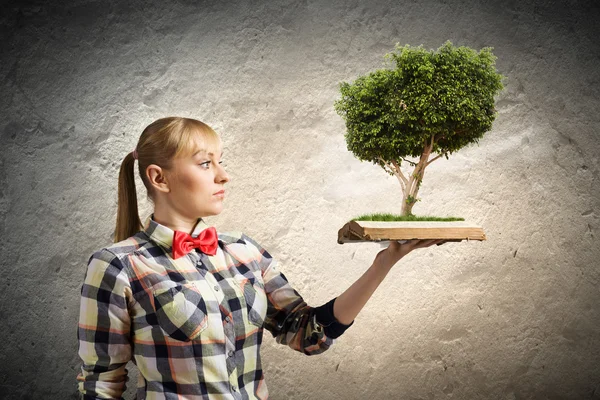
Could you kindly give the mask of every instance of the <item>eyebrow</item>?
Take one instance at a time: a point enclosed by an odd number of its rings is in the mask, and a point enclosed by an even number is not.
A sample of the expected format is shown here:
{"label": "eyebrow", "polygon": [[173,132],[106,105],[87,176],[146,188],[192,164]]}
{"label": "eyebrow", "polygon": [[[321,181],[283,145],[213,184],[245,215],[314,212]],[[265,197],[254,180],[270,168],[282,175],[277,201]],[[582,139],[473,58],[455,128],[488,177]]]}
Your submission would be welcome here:
{"label": "eyebrow", "polygon": [[[191,156],[194,157],[200,153],[206,153],[206,152],[207,151],[202,149],[197,151]],[[207,154],[212,155],[214,155],[214,153],[210,152]],[[223,150],[221,153],[221,157],[224,153],[224,152]]]}

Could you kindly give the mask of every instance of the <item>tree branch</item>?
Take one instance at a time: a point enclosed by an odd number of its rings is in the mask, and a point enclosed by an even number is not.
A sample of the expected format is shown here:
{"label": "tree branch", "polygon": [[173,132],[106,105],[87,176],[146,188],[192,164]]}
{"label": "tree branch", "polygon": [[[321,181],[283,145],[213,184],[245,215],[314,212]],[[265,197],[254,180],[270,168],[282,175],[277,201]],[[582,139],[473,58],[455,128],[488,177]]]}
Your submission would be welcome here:
{"label": "tree branch", "polygon": [[392,160],[393,166],[392,166],[381,157],[377,158],[390,169],[394,174],[397,178],[401,186],[403,193],[405,193],[406,187],[406,179],[402,173],[402,172],[399,165],[397,164],[395,160]]}
{"label": "tree branch", "polygon": [[391,162],[394,166],[396,169],[398,173],[399,180],[402,179],[401,184],[402,182],[405,186],[408,182],[407,178],[405,177],[400,168],[400,167],[396,161],[397,160],[391,160]]}
{"label": "tree branch", "polygon": [[397,178],[401,186],[402,192],[403,194],[406,193],[406,186],[405,182],[401,179],[399,175],[396,175]]}
{"label": "tree branch", "polygon": [[397,175],[397,168],[396,168],[391,165],[381,157],[376,157],[393,173],[395,174],[393,175]]}
{"label": "tree branch", "polygon": [[442,157],[443,154],[441,154],[439,155],[427,162],[426,166],[427,166],[437,159],[441,157]]}
{"label": "tree branch", "polygon": [[386,166],[393,172],[394,172],[394,170],[391,165],[382,158],[383,157],[378,156],[377,158]]}
{"label": "tree branch", "polygon": [[[410,191],[407,193],[412,195],[415,190],[415,187],[419,185],[420,181],[424,174],[425,169],[428,165],[427,160],[432,149],[433,145],[433,134],[431,144],[427,145],[420,157],[419,161],[417,165],[411,174],[409,182],[407,186],[408,190]],[[416,191],[418,191],[417,187]]]}
{"label": "tree branch", "polygon": [[416,164],[418,163],[413,162],[402,157],[399,158],[401,158],[408,163],[414,166],[418,165]]}

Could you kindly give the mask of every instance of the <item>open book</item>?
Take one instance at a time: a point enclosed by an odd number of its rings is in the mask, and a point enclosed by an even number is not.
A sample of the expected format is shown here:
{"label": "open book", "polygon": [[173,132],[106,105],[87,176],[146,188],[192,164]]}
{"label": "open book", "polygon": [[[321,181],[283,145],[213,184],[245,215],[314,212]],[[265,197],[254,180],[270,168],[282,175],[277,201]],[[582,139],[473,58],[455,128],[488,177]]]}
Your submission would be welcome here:
{"label": "open book", "polygon": [[377,242],[395,240],[400,241],[414,239],[446,239],[446,241],[479,240],[486,240],[486,236],[481,227],[464,221],[350,221],[341,228],[338,233],[338,244],[357,242],[364,242],[373,241]]}

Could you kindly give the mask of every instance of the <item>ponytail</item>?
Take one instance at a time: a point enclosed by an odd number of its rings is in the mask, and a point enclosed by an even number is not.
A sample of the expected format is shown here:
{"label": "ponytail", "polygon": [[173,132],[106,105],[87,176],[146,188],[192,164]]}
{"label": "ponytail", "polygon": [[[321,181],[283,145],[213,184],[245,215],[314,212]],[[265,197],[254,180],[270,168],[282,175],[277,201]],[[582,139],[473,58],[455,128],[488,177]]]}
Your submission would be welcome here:
{"label": "ponytail", "polygon": [[134,169],[135,159],[132,152],[129,152],[121,164],[118,183],[118,206],[116,224],[114,235],[114,241],[115,243],[125,239],[137,233],[142,227],[138,212],[138,208],[136,190],[134,176]]}

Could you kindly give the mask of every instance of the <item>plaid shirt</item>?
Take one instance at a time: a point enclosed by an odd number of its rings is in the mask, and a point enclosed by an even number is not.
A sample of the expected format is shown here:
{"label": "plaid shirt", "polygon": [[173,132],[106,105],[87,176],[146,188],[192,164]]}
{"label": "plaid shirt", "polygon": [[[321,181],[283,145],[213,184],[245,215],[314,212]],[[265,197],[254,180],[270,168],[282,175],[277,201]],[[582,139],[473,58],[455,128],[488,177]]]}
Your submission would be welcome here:
{"label": "plaid shirt", "polygon": [[[80,312],[78,328],[79,354],[83,362],[77,381],[83,399],[121,399],[127,377],[126,364],[132,357],[140,372],[137,387],[137,400],[172,399],[267,399],[268,393],[261,365],[260,348],[264,328],[270,331],[277,342],[308,355],[318,354],[328,349],[349,326],[339,323],[333,315],[334,299],[319,307],[309,307],[278,269],[277,261],[259,244],[241,232],[218,233],[217,255],[211,256],[194,249],[188,255],[172,259],[173,230],[154,221],[153,214],[147,217],[143,230],[127,239],[95,252],[89,259],[81,294]],[[200,217],[191,235],[195,237],[208,226]]]}

